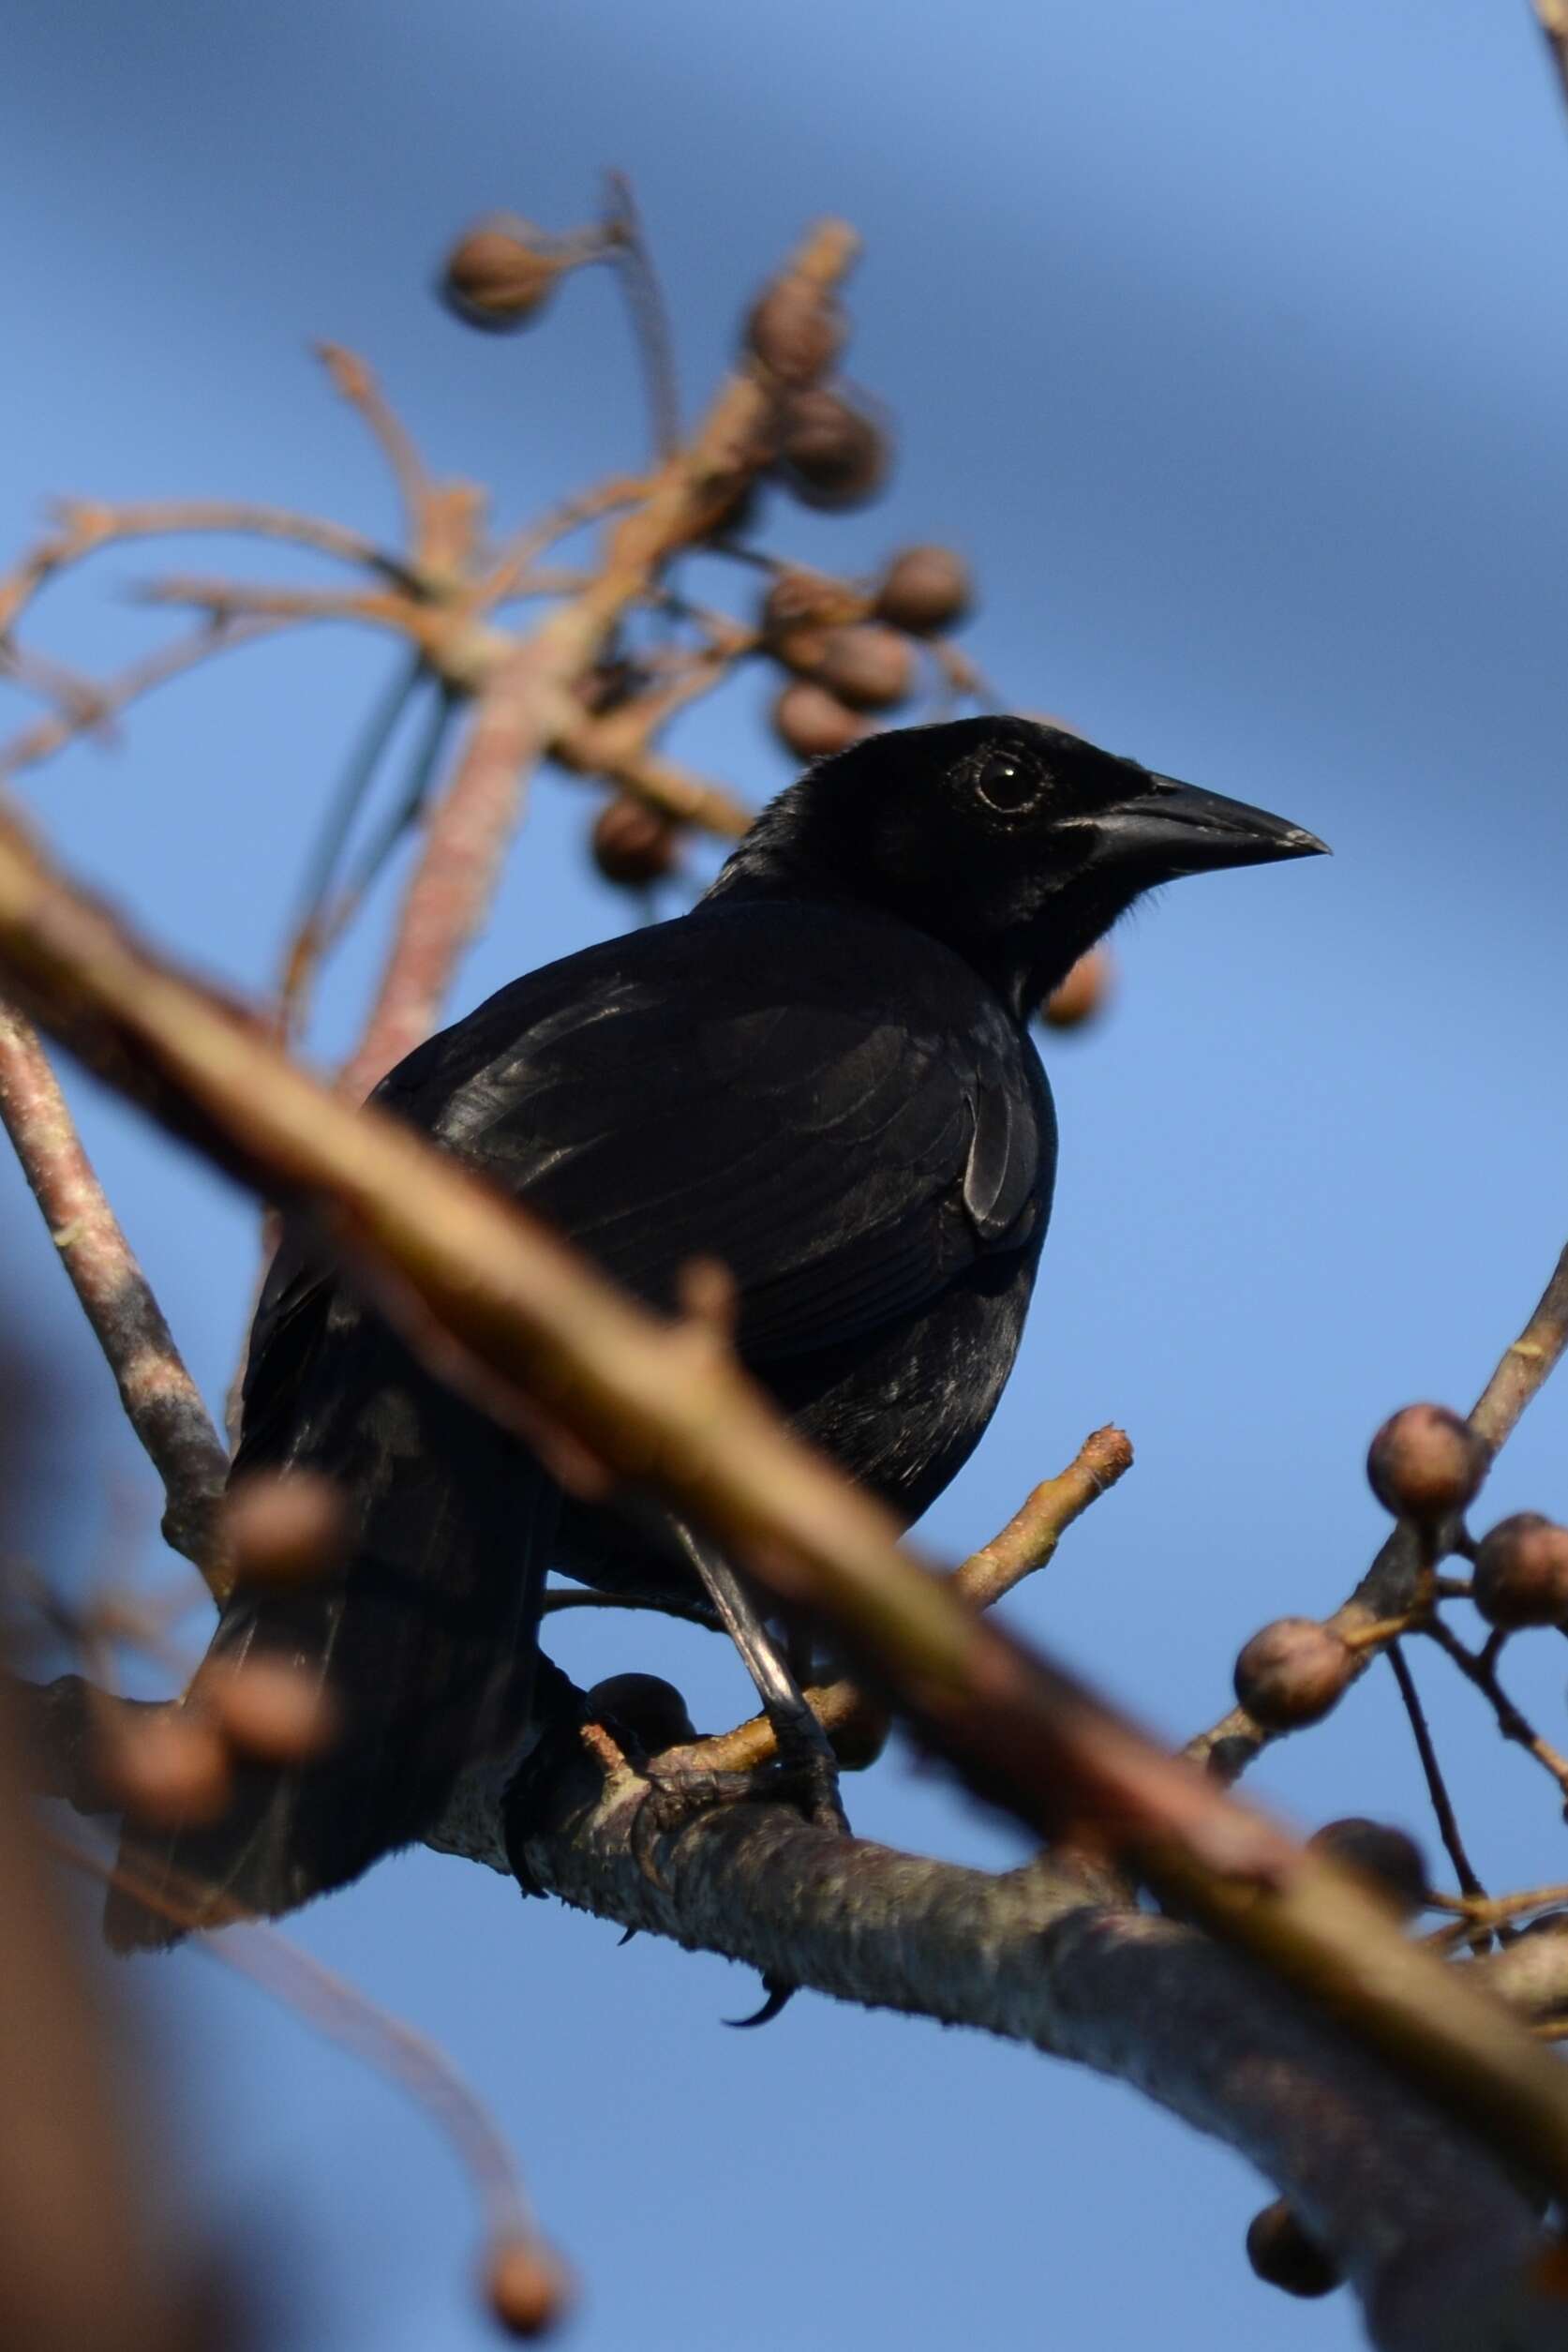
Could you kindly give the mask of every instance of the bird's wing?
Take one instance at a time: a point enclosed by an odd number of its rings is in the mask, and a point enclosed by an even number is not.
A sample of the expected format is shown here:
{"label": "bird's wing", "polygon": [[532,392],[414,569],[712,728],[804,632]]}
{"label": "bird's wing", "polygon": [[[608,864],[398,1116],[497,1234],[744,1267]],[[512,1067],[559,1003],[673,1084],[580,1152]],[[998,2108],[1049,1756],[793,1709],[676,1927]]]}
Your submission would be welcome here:
{"label": "bird's wing", "polygon": [[1047,1202],[1053,1147],[1048,1101],[1032,1049],[963,965],[918,935],[814,908],[754,904],[721,908],[610,943],[517,982],[401,1066],[381,1099],[556,1224],[637,1296],[668,1308],[680,1266],[699,1254],[723,1261],[739,1286],[741,1353],[757,1366],[846,1341],[930,1300],[984,1253],[1035,1240]]}

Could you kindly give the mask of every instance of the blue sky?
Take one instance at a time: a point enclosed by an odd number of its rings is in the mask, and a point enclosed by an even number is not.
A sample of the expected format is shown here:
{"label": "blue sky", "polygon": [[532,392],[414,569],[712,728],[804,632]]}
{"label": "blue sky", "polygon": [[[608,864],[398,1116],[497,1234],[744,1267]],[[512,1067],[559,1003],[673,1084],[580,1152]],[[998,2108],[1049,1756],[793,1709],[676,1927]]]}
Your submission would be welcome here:
{"label": "blue sky", "polygon": [[[1,102],[12,330],[0,397],[0,532],[20,545],[45,493],[242,493],[390,529],[387,486],[305,352],[328,334],[370,356],[441,468],[494,482],[504,519],[639,455],[644,427],[622,322],[602,277],[569,285],[545,329],[515,343],[463,335],[428,296],[449,234],[498,203],[563,227],[590,210],[603,164],[633,173],[671,292],[689,407],[711,383],[748,292],[811,216],[839,210],[864,232],[852,372],[896,408],[901,465],[884,503],[839,523],[776,507],[770,544],[849,569],[910,538],[957,539],[983,582],[973,649],[1019,706],[1055,710],[1114,748],[1311,825],[1335,861],[1181,885],[1125,930],[1117,1011],[1095,1037],[1048,1046],[1064,1136],[1058,1203],[1025,1354],[988,1444],[922,1532],[948,1553],[981,1538],[1099,1420],[1129,1427],[1139,1464],[1011,1613],[1175,1737],[1219,1710],[1236,1646],[1263,1618],[1333,1604],[1381,1536],[1359,1467],[1370,1430],[1412,1394],[1468,1403],[1563,1239],[1568,1134],[1561,1093],[1564,388],[1568,376],[1568,128],[1526,6],[1355,0],[1262,12],[1242,0],[1128,0],[1115,11],[990,0],[959,14],[806,0],[784,12],[511,0],[135,11],[96,0],[13,22]],[[575,2345],[818,2352],[860,2340],[925,2352],[983,2329],[1175,2347],[1260,2330],[1281,2350],[1359,2339],[1349,2306],[1291,2306],[1252,2283],[1239,2243],[1260,2193],[1242,2166],[1115,2089],[977,2038],[802,2000],[758,2037],[719,2030],[754,1994],[742,1974],[553,1910],[457,1865],[416,1856],[305,1917],[302,1940],[440,2037],[489,2094],[587,2290]],[[445,2153],[400,2100],[197,1955],[137,1969],[190,2208],[256,2257],[282,2345],[454,2352],[487,2340],[467,2288],[470,2216]],[[325,631],[218,665],[27,786],[53,840],[159,936],[230,982],[265,983],[312,818],[391,653]],[[9,1298],[59,1369],[59,1438],[42,1473],[33,1548],[83,1574],[151,1518],[151,1489],[18,1183],[7,1180]],[[193,1365],[215,1396],[232,1364],[255,1256],[252,1209],[82,1086],[82,1123]],[[585,867],[581,788],[546,778],[460,1002],[627,918]],[[1257,1785],[1305,1824],[1350,1809],[1424,1822],[1417,1776],[1385,1678],[1369,1676],[1328,1729],[1272,1758]],[[1562,1869],[1551,1794],[1419,1657],[1484,1876],[1529,1883]],[[714,1723],[745,1704],[738,1670],[711,1641],[635,1620],[572,1627],[560,1652],[581,1673],[662,1666]],[[850,1793],[858,1828],[953,1855],[1007,1858],[1009,1837],[897,1757]],[[120,661],[158,633],[119,592],[158,559],[119,550],[40,607],[34,642],[87,666]],[[685,723],[676,747],[758,800],[785,780],[750,679]],[[1563,1394],[1539,1404],[1493,1479],[1495,1508],[1568,1509]],[[326,1059],[349,1038],[373,959],[375,925],[331,989],[312,1048]],[[1544,1644],[1520,1684],[1561,1729],[1562,1680]],[[181,568],[219,568],[210,542],[172,551]]]}

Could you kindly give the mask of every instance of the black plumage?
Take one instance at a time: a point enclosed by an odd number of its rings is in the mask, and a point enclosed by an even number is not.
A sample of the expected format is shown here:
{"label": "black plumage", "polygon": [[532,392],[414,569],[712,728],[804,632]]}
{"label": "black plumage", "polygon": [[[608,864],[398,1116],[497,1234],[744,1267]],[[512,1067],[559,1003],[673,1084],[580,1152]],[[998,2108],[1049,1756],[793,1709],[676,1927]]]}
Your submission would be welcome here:
{"label": "black plumage", "polygon": [[[668,1309],[680,1267],[698,1254],[724,1261],[738,1285],[739,1355],[799,1428],[909,1521],[939,1494],[984,1432],[1014,1359],[1050,1211],[1056,1144],[1051,1099],[1026,1025],[1041,996],[1143,889],[1178,874],[1312,852],[1314,837],[1242,804],[1190,790],[1050,727],[988,718],[882,735],[813,770],[763,813],[703,901],[684,916],[588,950],[517,981],[410,1056],[378,1089],[378,1101],[551,1219],[640,1298]],[[684,1604],[696,1587],[656,1512],[627,1519],[565,1495],[530,1451],[442,1387],[300,1234],[281,1250],[256,1319],[236,1472],[308,1465],[342,1482],[358,1514],[359,1546],[344,1577],[289,1595],[242,1594],[227,1607],[212,1646],[221,1658],[281,1655],[323,1675],[345,1715],[345,1736],[319,1767],[246,1775],[225,1820],[134,1851],[139,1872],[169,1867],[260,1913],[288,1910],[430,1828],[465,1761],[516,1740],[526,1710],[543,1580],[550,1566],[597,1586]],[[117,1943],[169,1940],[171,1931],[130,1898],[113,1897],[108,1929]]]}

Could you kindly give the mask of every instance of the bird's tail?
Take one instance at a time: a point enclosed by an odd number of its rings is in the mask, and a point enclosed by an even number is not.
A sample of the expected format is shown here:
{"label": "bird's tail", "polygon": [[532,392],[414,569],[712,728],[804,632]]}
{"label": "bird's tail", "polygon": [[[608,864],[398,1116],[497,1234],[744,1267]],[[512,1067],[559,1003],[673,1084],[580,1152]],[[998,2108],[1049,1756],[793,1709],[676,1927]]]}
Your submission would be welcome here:
{"label": "bird's tail", "polygon": [[[526,1720],[539,1605],[560,1497],[531,1455],[455,1399],[433,1388],[396,1399],[402,1417],[396,1430],[374,1431],[345,1483],[366,1506],[358,1547],[348,1571],[300,1591],[241,1595],[226,1608],[207,1659],[234,1667],[264,1656],[315,1680],[337,1732],[317,1762],[281,1766],[243,1763],[222,1818],[154,1835],[127,1827],[121,1846],[122,1877],[106,1900],[105,1939],[119,1951],[173,1945],[191,1928],[240,1917],[279,1915],[356,1877],[375,1860],[431,1827],[464,1764],[515,1735]],[[411,1402],[417,1402],[417,1429],[406,1426]],[[187,1703],[200,1704],[200,1671]]]}

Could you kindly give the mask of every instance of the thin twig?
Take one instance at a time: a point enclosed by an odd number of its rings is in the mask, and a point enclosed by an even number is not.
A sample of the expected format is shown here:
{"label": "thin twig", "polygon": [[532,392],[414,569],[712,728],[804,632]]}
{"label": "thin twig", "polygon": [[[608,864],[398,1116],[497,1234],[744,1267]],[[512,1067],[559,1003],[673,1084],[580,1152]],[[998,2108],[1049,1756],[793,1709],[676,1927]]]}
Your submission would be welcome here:
{"label": "thin twig", "polygon": [[288,942],[279,994],[281,1025],[285,1037],[294,1033],[307,980],[321,953],[324,907],[348,839],[402,715],[419,683],[424,667],[417,653],[402,663],[372,708],[329,804],[326,819],[311,854],[298,914]]}
{"label": "thin twig", "polygon": [[1398,1686],[1425,1776],[1432,1808],[1443,1844],[1466,1898],[1486,1902],[1486,1893],[1469,1859],[1413,1677],[1400,1642],[1396,1640],[1389,1644],[1385,1653]]}
{"label": "thin twig", "polygon": [[1555,1781],[1563,1799],[1568,1803],[1568,1758],[1544,1739],[1503,1689],[1495,1670],[1496,1652],[1473,1653],[1437,1617],[1424,1629],[1466,1677],[1489,1700],[1503,1738],[1525,1748]]}
{"label": "thin twig", "polygon": [[215,655],[273,636],[288,624],[281,619],[255,618],[229,622],[210,622],[163,647],[100,683],[89,683],[85,696],[51,717],[29,726],[0,746],[0,777],[9,776],[53,756],[81,735],[99,731],[132,701]]}
{"label": "thin twig", "polygon": [[673,455],[679,438],[679,401],[668,316],[658,277],[642,228],[631,184],[625,174],[613,171],[606,175],[609,197],[608,227],[615,245],[620,280],[625,293],[645,378],[655,458],[662,463]]}
{"label": "thin twig", "polygon": [[1112,1424],[1092,1432],[1066,1470],[1038,1486],[1005,1528],[955,1569],[952,1580],[963,1598],[976,1609],[988,1609],[1024,1579],[1048,1565],[1066,1529],[1127,1472],[1133,1461],[1133,1448],[1125,1432]]}
{"label": "thin twig", "polygon": [[122,505],[86,500],[58,500],[53,504],[59,526],[29,548],[0,582],[0,632],[9,632],[31,601],[62,570],[106,547],[137,538],[217,533],[261,537],[300,545],[341,561],[376,570],[407,588],[418,584],[405,560],[380,547],[365,534],[324,519],[251,502],[206,500],[149,502]]}
{"label": "thin twig", "polygon": [[161,1870],[157,1885],[123,1860],[114,1862],[55,1832],[45,1840],[56,1856],[82,1874],[130,1895],[173,1925],[191,1931],[198,1949],[262,1988],[317,2031],[367,2062],[414,2101],[448,2143],[475,2190],[491,2237],[542,2242],[513,2152],[487,2110],[440,2045],[385,2010],[311,1955],[221,1895]]}
{"label": "thin twig", "polygon": [[393,411],[367,363],[344,347],[324,339],[315,346],[317,355],[325,366],[335,389],[359,414],[381,449],[393,474],[403,503],[409,549],[418,561],[424,557],[433,481],[410,434]]}
{"label": "thin twig", "polygon": [[530,577],[538,557],[562,538],[585,525],[632,504],[647,494],[650,481],[646,477],[613,476],[585,491],[571,495],[535,523],[523,527],[496,552],[489,568],[469,592],[469,600],[476,609],[485,609],[515,595],[525,578]]}
{"label": "thin twig", "polygon": [[1471,1424],[1495,1454],[1508,1439],[1525,1409],[1560,1361],[1568,1343],[1568,1251],[1565,1247],[1533,1312],[1520,1336],[1508,1346],[1470,1416]]}
{"label": "thin twig", "polygon": [[169,1542],[196,1565],[219,1600],[228,1590],[228,1573],[217,1536],[217,1509],[228,1472],[226,1453],[143,1274],[96,1176],[46,1056],[30,1025],[0,1004],[0,1114],[75,1292],[114,1376],[128,1421],[165,1485],[164,1532]]}

